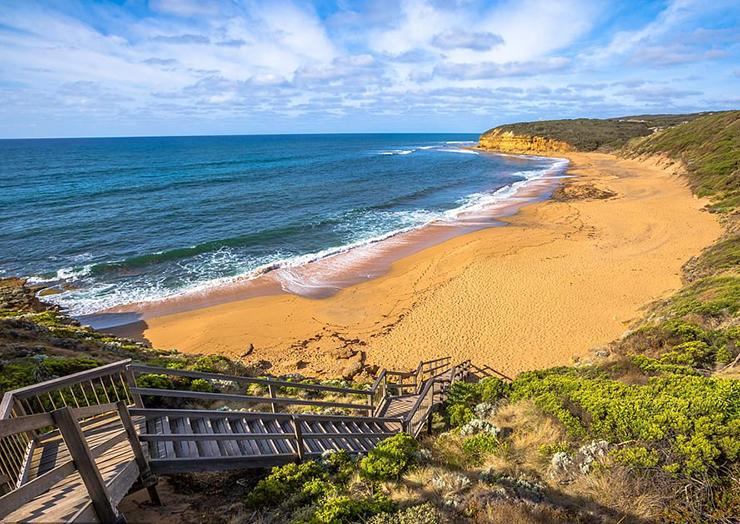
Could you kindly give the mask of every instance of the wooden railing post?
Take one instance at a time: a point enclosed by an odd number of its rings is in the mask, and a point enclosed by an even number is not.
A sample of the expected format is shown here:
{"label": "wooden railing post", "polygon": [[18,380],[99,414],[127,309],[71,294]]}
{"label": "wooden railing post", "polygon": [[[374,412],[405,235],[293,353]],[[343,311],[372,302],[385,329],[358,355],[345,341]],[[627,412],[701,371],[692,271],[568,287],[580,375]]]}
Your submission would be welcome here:
{"label": "wooden railing post", "polygon": [[125,518],[118,513],[110,498],[107,488],[80,427],[70,408],[66,407],[52,412],[52,416],[59,429],[70,454],[86,488],[99,519],[103,524],[125,522]]}
{"label": "wooden railing post", "polygon": [[301,422],[299,418],[293,415],[294,432],[296,443],[296,448],[298,456],[298,461],[303,463],[304,457],[304,442],[302,434],[302,429],[300,425]]}
{"label": "wooden railing post", "polygon": [[[269,384],[268,387],[269,395],[271,399],[274,399],[276,396],[275,390],[273,385]],[[271,403],[271,407],[272,413],[276,413],[277,412],[277,408],[275,403]]]}
{"label": "wooden railing post", "polygon": [[139,480],[143,486],[147,488],[151,501],[158,506],[162,505],[161,500],[156,489],[157,479],[151,472],[150,468],[137,433],[125,402],[119,400],[117,407],[122,424],[127,434],[128,439],[136,460],[139,471]]}
{"label": "wooden railing post", "polygon": [[137,408],[143,408],[144,406],[142,398],[140,394],[131,392],[131,388],[136,388],[137,386],[135,376],[132,370],[127,366],[124,372],[124,376],[126,380],[133,399],[134,403]]}

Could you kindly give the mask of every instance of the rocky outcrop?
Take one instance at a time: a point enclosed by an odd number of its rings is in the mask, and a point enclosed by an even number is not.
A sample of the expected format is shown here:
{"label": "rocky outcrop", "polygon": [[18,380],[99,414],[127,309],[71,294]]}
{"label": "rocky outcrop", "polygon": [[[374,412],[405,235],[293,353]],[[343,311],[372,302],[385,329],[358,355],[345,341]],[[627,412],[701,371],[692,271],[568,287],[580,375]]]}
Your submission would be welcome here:
{"label": "rocky outcrop", "polygon": [[19,278],[12,277],[0,279],[0,309],[9,309],[30,312],[40,312],[50,310],[58,310],[58,307],[46,304],[40,301],[37,297],[33,289],[26,286],[26,280]]}
{"label": "rocky outcrop", "polygon": [[563,153],[577,151],[574,147],[565,142],[553,140],[537,136],[522,135],[518,135],[510,131],[506,131],[496,128],[480,136],[479,141],[479,148],[490,151],[517,154],[544,154]]}

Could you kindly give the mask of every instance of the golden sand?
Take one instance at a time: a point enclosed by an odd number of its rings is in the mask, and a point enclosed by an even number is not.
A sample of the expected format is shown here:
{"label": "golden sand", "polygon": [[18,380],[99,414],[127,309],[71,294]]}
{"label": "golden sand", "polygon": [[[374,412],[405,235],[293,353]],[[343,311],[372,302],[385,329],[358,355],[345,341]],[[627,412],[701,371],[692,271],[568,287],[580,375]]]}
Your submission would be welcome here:
{"label": "golden sand", "polygon": [[603,154],[566,154],[571,161],[569,172],[580,177],[569,182],[573,189],[595,187],[617,193],[612,199],[552,200],[527,206],[518,215],[505,219],[510,225],[462,235],[397,261],[386,275],[342,290],[327,299],[311,299],[285,294],[252,298],[146,320],[144,335],[156,348],[176,348],[184,352],[225,354],[252,363],[260,361],[274,373],[296,371],[309,375],[336,376],[347,364],[347,349],[363,352],[367,362],[397,369],[412,368],[421,359],[450,355],[456,360],[469,359],[512,376],[524,370],[568,364],[594,347],[619,337],[647,303],[666,296],[681,286],[681,265],[721,235],[722,230],[715,216],[701,210],[706,202],[692,196],[683,179],[660,168]]}

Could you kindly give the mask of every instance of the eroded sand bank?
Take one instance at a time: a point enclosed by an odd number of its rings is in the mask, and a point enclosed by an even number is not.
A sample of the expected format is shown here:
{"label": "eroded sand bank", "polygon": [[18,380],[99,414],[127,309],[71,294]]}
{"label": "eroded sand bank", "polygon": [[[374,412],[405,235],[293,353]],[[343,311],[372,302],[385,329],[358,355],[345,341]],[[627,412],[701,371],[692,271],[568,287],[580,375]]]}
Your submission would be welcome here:
{"label": "eroded sand bank", "polygon": [[457,360],[469,358],[512,376],[523,370],[568,364],[591,348],[620,336],[645,305],[679,288],[682,264],[716,239],[723,232],[715,216],[700,210],[707,203],[693,197],[682,179],[657,167],[603,154],[570,154],[573,189],[595,187],[617,193],[609,199],[553,200],[525,207],[518,215],[505,219],[510,225],[466,234],[397,261],[387,275],[343,290],[326,299],[311,299],[285,294],[253,298],[147,320],[143,335],[157,348],[176,348],[185,352],[220,353],[252,363],[259,361],[273,373],[298,371],[307,375],[337,376],[347,365],[347,349],[364,352],[367,362],[400,369],[413,367],[420,360],[451,354]]}

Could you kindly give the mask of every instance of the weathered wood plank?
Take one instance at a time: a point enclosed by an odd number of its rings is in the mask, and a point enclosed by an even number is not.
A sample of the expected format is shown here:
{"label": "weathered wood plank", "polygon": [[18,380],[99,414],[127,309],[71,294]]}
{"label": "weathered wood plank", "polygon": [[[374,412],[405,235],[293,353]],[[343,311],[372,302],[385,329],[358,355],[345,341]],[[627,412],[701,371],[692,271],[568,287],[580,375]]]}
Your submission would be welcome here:
{"label": "weathered wood plank", "polygon": [[263,468],[286,464],[294,461],[298,458],[296,454],[263,454],[265,455],[253,456],[208,458],[201,457],[191,458],[181,458],[150,461],[150,467],[155,474],[162,474],[184,472],[216,471],[236,469]]}
{"label": "weathered wood plank", "polygon": [[200,438],[195,439],[195,444],[201,456],[210,457],[217,457],[221,455],[215,442],[209,439],[207,434],[209,429],[203,417],[196,418],[188,418],[186,424],[188,421],[194,435],[196,435]]}
{"label": "weathered wood plank", "polygon": [[0,438],[2,438],[54,425],[54,421],[50,414],[46,413],[31,415],[6,419],[0,419]]}
{"label": "weathered wood plank", "polygon": [[99,518],[103,522],[117,522],[118,514],[115,506],[112,502],[106,486],[91,453],[81,429],[69,408],[53,411],[52,415],[64,438],[66,444],[88,492]]}

